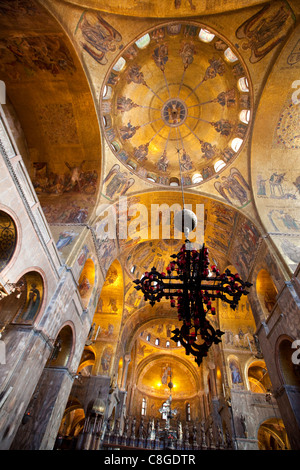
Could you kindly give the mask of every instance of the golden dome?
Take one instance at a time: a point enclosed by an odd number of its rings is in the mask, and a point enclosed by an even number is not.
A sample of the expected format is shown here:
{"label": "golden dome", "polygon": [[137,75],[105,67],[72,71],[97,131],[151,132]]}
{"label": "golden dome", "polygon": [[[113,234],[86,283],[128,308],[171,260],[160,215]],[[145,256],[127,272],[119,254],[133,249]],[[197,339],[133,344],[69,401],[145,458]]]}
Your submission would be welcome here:
{"label": "golden dome", "polygon": [[101,93],[100,106],[104,133],[110,148],[116,157],[129,169],[138,176],[155,184],[166,187],[180,185],[180,177],[185,186],[195,186],[213,177],[235,159],[245,143],[250,125],[251,89],[247,70],[238,53],[232,45],[215,31],[199,23],[189,22],[177,22],[164,24],[145,33],[134,42],[128,45],[117,58],[108,72]]}

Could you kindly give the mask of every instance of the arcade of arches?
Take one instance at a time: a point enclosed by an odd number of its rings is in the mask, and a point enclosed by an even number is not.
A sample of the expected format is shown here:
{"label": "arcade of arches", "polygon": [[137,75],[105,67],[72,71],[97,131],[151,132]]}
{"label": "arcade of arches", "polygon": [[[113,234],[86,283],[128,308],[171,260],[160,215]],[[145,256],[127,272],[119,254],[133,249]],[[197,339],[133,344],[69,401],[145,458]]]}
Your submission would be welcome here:
{"label": "arcade of arches", "polygon": [[[192,0],[151,0],[144,2],[89,0],[0,0],[0,449],[86,449],[139,448],[274,450],[300,449],[300,314],[300,165],[300,6],[297,0],[202,1]],[[168,300],[150,306],[132,282],[153,266],[164,272],[172,254],[179,250],[183,240],[174,229],[174,212],[165,217],[168,208],[181,207],[183,202],[196,213],[203,231],[192,234],[208,247],[210,261],[222,271],[228,268],[253,284],[235,311],[219,300],[212,322],[224,332],[221,343],[214,345],[199,366],[171,336],[179,321]]]}

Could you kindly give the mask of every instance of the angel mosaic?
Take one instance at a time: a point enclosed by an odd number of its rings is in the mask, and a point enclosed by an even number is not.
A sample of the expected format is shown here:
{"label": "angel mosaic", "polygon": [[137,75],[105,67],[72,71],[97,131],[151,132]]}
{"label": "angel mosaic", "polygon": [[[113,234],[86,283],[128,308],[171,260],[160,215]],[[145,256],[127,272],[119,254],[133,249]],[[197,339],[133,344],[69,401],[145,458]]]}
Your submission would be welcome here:
{"label": "angel mosaic", "polygon": [[242,50],[251,50],[250,62],[255,63],[261,60],[275,47],[282,42],[290,25],[287,19],[291,18],[291,11],[288,5],[281,2],[270,2],[250,18],[243,23],[236,31],[236,38],[245,40],[242,44]]}
{"label": "angel mosaic", "polygon": [[111,199],[118,194],[123,196],[134,183],[136,181],[132,178],[129,178],[126,172],[120,172],[120,165],[115,164],[110,170],[105,178],[103,184],[107,183],[105,194]]}
{"label": "angel mosaic", "polygon": [[216,181],[214,185],[216,189],[222,197],[231,204],[233,204],[233,201],[239,201],[240,206],[242,206],[249,202],[249,199],[247,191],[250,191],[250,187],[238,169],[232,168],[229,175],[221,177],[220,180]]}
{"label": "angel mosaic", "polygon": [[122,38],[121,34],[102,18],[99,13],[91,14],[85,11],[82,15],[77,26],[75,34],[79,26],[84,41],[81,44],[84,50],[97,62],[102,65],[107,64],[108,60],[106,56],[108,52],[115,52],[117,49],[117,43],[121,42]]}

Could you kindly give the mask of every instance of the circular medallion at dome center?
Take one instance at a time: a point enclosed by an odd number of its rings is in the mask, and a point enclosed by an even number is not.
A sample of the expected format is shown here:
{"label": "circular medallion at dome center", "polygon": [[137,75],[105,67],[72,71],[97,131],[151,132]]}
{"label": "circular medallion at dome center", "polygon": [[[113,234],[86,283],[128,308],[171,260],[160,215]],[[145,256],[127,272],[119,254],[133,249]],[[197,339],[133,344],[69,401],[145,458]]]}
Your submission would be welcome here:
{"label": "circular medallion at dome center", "polygon": [[163,105],[161,113],[163,121],[167,125],[171,127],[177,127],[183,124],[186,119],[187,115],[187,108],[185,103],[181,100],[177,98],[171,98]]}

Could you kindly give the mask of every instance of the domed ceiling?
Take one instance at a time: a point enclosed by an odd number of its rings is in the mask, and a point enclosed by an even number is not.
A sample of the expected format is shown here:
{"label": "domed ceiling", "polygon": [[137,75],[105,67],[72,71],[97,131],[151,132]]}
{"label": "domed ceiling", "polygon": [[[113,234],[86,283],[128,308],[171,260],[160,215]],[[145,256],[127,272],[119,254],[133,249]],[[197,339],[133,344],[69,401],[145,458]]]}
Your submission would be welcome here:
{"label": "domed ceiling", "polygon": [[167,187],[180,185],[180,176],[184,186],[188,187],[197,185],[215,176],[217,172],[231,164],[243,147],[249,131],[251,115],[250,110],[252,100],[250,82],[246,68],[238,53],[226,39],[216,32],[199,23],[181,22],[165,24],[149,31],[127,46],[113,64],[108,73],[102,89],[100,106],[105,137],[114,155],[138,176],[157,185]]}

